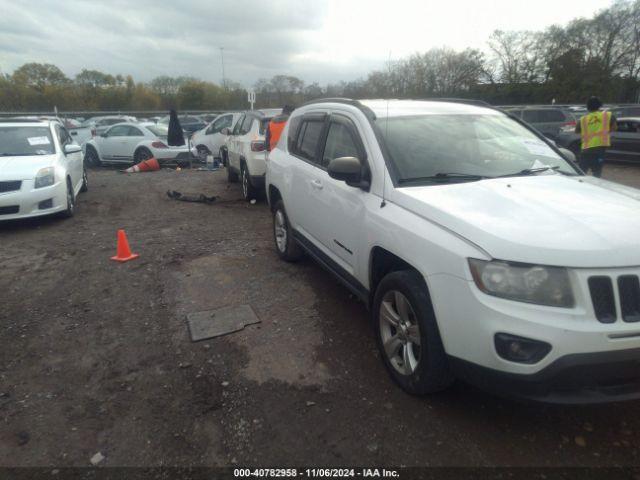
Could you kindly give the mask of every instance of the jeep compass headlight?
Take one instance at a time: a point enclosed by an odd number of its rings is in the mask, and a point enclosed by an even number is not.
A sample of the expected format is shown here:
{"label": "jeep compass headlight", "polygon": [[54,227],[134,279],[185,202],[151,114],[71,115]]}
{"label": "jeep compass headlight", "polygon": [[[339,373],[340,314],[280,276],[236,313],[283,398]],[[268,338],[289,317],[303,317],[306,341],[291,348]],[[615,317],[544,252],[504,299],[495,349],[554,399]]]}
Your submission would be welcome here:
{"label": "jeep compass headlight", "polygon": [[36,176],[35,181],[35,188],[40,188],[53,185],[55,182],[55,175],[53,167],[46,167],[48,168],[43,168],[39,170]]}
{"label": "jeep compass headlight", "polygon": [[469,263],[474,282],[480,290],[488,294],[512,300],[550,306],[570,308],[574,306],[574,298],[567,270],[559,267],[550,267],[517,263],[511,263],[495,260],[489,261],[474,259],[469,259]]}

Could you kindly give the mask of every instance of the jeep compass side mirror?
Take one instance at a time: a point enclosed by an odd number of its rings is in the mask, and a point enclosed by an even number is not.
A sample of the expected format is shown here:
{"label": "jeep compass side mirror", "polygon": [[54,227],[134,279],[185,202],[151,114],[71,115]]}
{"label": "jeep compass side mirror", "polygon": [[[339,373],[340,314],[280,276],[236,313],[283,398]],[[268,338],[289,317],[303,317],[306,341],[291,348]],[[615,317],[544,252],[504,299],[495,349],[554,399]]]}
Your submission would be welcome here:
{"label": "jeep compass side mirror", "polygon": [[362,165],[359,159],[355,157],[342,157],[331,160],[328,168],[328,173],[330,177],[347,183],[347,185],[355,187],[361,187],[362,174],[363,170]]}

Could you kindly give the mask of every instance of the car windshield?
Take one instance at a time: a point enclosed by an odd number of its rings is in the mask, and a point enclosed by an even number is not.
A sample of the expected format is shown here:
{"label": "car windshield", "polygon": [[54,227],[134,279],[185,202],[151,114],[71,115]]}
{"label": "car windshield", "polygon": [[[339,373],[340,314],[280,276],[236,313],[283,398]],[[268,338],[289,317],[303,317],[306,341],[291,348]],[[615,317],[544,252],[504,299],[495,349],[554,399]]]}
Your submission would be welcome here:
{"label": "car windshield", "polygon": [[432,177],[454,173],[459,181],[467,177],[492,177],[530,173],[529,169],[555,171],[572,175],[578,172],[542,140],[517,122],[504,115],[494,114],[430,114],[415,116],[402,116],[376,119],[401,182],[429,182]]}
{"label": "car windshield", "polygon": [[146,128],[155,135],[159,137],[167,137],[168,135],[168,126],[164,124],[155,124],[157,125],[147,126]]}
{"label": "car windshield", "polygon": [[20,126],[0,126],[0,156],[19,156],[46,155],[55,153],[55,150],[49,127]]}

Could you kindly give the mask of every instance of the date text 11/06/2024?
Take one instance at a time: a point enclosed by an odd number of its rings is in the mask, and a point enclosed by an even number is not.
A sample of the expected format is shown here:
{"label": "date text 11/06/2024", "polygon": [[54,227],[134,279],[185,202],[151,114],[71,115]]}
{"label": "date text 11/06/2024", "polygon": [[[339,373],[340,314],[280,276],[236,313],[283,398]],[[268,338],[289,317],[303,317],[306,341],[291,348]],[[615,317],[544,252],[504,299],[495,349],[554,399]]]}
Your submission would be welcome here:
{"label": "date text 11/06/2024", "polygon": [[336,468],[314,468],[300,469],[288,468],[284,469],[272,468],[265,469],[261,468],[254,469],[242,468],[234,469],[233,473],[235,478],[250,477],[299,477],[322,478],[355,478],[359,477],[366,478],[399,478],[399,472],[393,469],[377,468],[363,468],[359,469],[349,468],[344,469]]}

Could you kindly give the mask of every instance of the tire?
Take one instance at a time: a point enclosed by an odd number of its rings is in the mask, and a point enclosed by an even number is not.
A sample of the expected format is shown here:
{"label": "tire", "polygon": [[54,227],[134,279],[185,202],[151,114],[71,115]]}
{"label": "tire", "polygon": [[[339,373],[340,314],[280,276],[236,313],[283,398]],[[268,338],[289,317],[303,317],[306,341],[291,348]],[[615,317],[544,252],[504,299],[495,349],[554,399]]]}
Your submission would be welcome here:
{"label": "tire", "polygon": [[413,395],[423,395],[443,390],[453,383],[454,378],[450,371],[446,354],[444,349],[428,292],[423,278],[414,270],[391,272],[383,278],[376,290],[373,307],[373,318],[378,346],[385,365],[393,380],[406,392]]}
{"label": "tire", "polygon": [[203,145],[200,145],[196,147],[198,154],[198,160],[203,163],[205,163],[208,155],[212,155],[212,153],[207,147]]}
{"label": "tire", "polygon": [[136,164],[154,157],[152,153],[149,149],[145,147],[141,147],[135,151],[134,156],[133,163]]}
{"label": "tire", "polygon": [[224,167],[228,167],[228,158],[227,153],[225,149],[221,148],[219,151],[219,157]]}
{"label": "tire", "polygon": [[241,175],[240,173],[241,180],[242,192],[243,198],[247,201],[259,198],[259,191],[251,183],[250,178],[250,174],[245,164],[243,162],[241,165]]}
{"label": "tire", "polygon": [[64,218],[70,218],[74,216],[75,212],[75,205],[76,201],[72,186],[70,179],[67,178],[67,198],[66,196],[67,207],[65,211],[61,212],[61,216]]}
{"label": "tire", "polygon": [[86,148],[84,160],[84,164],[94,167],[97,167],[103,165],[96,150],[92,146],[88,145]]}
{"label": "tire", "polygon": [[302,250],[293,237],[292,230],[287,217],[283,201],[279,199],[274,206],[273,213],[273,225],[274,241],[277,253],[280,258],[288,262],[295,262],[299,260],[303,254]]}
{"label": "tire", "polygon": [[82,181],[82,183],[80,191],[83,192],[83,193],[88,191],[88,178],[86,168],[83,168]]}

